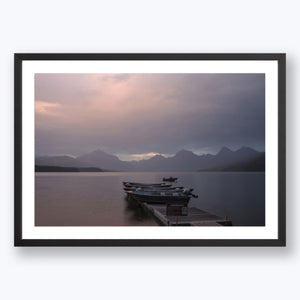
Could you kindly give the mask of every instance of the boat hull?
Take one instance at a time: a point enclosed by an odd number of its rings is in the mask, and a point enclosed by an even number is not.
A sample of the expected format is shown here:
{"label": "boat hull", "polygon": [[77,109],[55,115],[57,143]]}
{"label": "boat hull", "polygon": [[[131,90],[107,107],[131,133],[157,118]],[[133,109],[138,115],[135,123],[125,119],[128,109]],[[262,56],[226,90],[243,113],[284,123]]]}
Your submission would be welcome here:
{"label": "boat hull", "polygon": [[162,192],[167,191],[178,192],[182,192],[184,188],[185,187],[166,187],[162,188],[152,187],[124,187],[123,189],[126,191],[134,191],[138,189],[141,189],[143,191],[149,191],[147,192],[155,191],[159,192],[158,191]]}
{"label": "boat hull", "polygon": [[171,184],[161,183],[146,184],[146,183],[129,182],[123,182],[123,185],[126,186],[144,187],[167,187],[171,186]]}
{"label": "boat hull", "polygon": [[163,178],[162,181],[165,182],[175,182],[179,179],[177,178],[169,177],[171,178]]}
{"label": "boat hull", "polygon": [[134,200],[149,203],[163,204],[174,203],[188,203],[190,199],[190,196],[181,194],[177,196],[171,195],[160,195],[160,193],[154,194],[153,193],[145,194],[134,193],[130,191],[127,192],[128,197],[134,199]]}

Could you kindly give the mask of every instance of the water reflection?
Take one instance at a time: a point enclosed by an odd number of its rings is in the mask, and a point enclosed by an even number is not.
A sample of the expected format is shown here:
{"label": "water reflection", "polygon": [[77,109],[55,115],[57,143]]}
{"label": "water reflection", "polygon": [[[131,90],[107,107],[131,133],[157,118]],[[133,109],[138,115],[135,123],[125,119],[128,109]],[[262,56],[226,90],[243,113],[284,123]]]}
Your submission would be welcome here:
{"label": "water reflection", "polygon": [[134,173],[120,172],[108,173],[36,173],[35,182],[35,226],[158,226],[157,222],[140,208],[125,198],[122,181],[153,182],[161,182],[162,178],[171,175],[179,178],[178,185],[194,188],[194,193],[199,195],[199,199],[191,199],[189,206],[209,211],[222,217],[229,216],[235,226],[265,226],[265,173],[173,173],[175,174],[150,172],[144,173]]}
{"label": "water reflection", "polygon": [[145,209],[136,201],[130,197],[127,196],[123,198],[126,202],[126,207],[125,209],[126,211],[131,213],[131,220],[142,222],[143,222],[150,219],[151,221],[153,218],[149,212],[145,211]]}

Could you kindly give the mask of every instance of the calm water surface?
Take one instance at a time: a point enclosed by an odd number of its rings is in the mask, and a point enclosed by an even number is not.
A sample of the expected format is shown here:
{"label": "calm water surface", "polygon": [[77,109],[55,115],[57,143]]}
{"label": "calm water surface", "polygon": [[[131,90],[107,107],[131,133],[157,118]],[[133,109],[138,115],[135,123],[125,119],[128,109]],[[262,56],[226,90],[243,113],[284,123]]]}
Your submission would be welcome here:
{"label": "calm water surface", "polygon": [[228,216],[236,226],[265,226],[265,173],[214,173],[186,172],[182,173],[144,172],[106,172],[104,173],[36,173],[35,178],[35,226],[156,226],[157,224],[152,217],[147,215],[126,201],[121,181],[133,181],[149,183],[156,182],[161,182],[162,178],[171,176],[180,178],[177,185],[195,188],[193,193],[199,195],[198,199],[192,198],[188,207],[197,207],[224,217]]}

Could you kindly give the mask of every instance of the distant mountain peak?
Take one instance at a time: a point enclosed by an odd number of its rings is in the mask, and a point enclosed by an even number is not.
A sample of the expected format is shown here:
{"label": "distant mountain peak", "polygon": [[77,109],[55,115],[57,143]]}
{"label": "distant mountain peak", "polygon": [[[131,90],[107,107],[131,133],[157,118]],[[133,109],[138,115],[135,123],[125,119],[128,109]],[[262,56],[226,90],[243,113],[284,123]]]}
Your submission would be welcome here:
{"label": "distant mountain peak", "polygon": [[182,155],[192,155],[190,154],[195,155],[192,151],[184,149],[183,149],[179,151],[175,154],[175,156]]}
{"label": "distant mountain peak", "polygon": [[157,154],[149,159],[154,160],[158,160],[165,159],[165,157],[164,156],[160,154]]}
{"label": "distant mountain peak", "polygon": [[93,166],[104,169],[115,170],[120,170],[124,169],[127,165],[127,163],[120,160],[117,156],[109,154],[99,149],[94,151],[77,157],[76,159],[81,162],[87,163]]}
{"label": "distant mountain peak", "polygon": [[233,153],[233,151],[227,147],[225,145],[224,147],[220,148],[222,149],[216,154],[218,155],[222,154],[221,155],[227,154],[231,153],[229,154]]}
{"label": "distant mountain peak", "polygon": [[110,154],[109,154],[106,152],[100,149],[98,149],[96,150],[91,152],[83,155],[78,156],[77,158],[88,157],[86,156],[95,157],[99,157],[97,158],[106,157],[117,158],[118,160],[118,157],[114,155]]}
{"label": "distant mountain peak", "polygon": [[242,147],[235,152],[243,152],[252,153],[256,153],[257,151],[252,148],[244,146]]}
{"label": "distant mountain peak", "polygon": [[89,153],[92,154],[102,154],[111,155],[109,154],[104,151],[100,149],[98,149]]}
{"label": "distant mountain peak", "polygon": [[104,152],[104,151],[100,149],[97,149],[91,152],[102,152],[100,153]]}
{"label": "distant mountain peak", "polygon": [[183,149],[180,150],[176,153],[184,152],[182,153],[187,152],[191,152],[193,151],[187,150],[183,148]]}

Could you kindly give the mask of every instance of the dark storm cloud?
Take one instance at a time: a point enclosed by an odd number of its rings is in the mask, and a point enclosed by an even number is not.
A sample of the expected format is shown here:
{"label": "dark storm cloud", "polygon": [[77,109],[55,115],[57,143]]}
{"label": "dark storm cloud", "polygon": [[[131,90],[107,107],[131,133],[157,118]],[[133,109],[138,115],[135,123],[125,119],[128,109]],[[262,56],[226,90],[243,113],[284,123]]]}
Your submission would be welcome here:
{"label": "dark storm cloud", "polygon": [[174,153],[183,148],[201,152],[203,148],[215,151],[224,145],[235,148],[243,146],[250,146],[260,150],[264,150],[265,112],[265,74],[36,74],[36,152],[42,154],[58,154],[67,153],[76,155],[99,148],[105,151],[117,154],[162,153]]}

